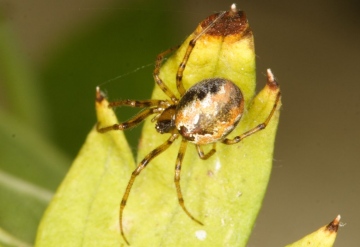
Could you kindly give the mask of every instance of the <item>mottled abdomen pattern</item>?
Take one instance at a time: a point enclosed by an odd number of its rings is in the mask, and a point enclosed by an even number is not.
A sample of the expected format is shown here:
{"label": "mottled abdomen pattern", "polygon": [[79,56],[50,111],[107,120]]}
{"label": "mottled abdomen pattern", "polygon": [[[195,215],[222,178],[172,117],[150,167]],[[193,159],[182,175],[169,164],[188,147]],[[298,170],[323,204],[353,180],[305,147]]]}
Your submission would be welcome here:
{"label": "mottled abdomen pattern", "polygon": [[175,125],[180,134],[187,140],[196,144],[207,144],[216,142],[224,138],[235,128],[242,116],[244,105],[244,101],[242,93],[238,87],[232,81],[221,78],[213,78],[209,79],[206,79],[189,88],[180,100],[177,106],[177,111],[175,119]]}

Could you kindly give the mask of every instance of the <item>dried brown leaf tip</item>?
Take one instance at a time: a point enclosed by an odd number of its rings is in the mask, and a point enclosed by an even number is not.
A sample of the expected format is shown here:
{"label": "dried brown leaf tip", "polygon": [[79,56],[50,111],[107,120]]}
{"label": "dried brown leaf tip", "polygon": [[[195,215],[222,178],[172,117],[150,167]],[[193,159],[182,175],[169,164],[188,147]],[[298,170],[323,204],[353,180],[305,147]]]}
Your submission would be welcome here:
{"label": "dried brown leaf tip", "polygon": [[213,23],[215,19],[221,17],[219,21],[215,22],[208,30],[205,34],[212,36],[227,36],[232,35],[241,34],[241,36],[245,36],[245,34],[252,34],[244,11],[240,11],[237,9],[235,4],[232,4],[229,11],[217,13],[210,16],[200,23],[199,27],[198,26],[197,32],[200,32],[199,28],[203,29],[209,27],[209,24]]}
{"label": "dried brown leaf tip", "polygon": [[335,234],[338,230],[340,222],[341,217],[339,214],[335,219],[326,226],[326,231],[333,232],[335,232]]}
{"label": "dried brown leaf tip", "polygon": [[267,69],[267,84],[270,89],[276,91],[279,89],[279,85],[276,80],[271,70],[272,69]]}

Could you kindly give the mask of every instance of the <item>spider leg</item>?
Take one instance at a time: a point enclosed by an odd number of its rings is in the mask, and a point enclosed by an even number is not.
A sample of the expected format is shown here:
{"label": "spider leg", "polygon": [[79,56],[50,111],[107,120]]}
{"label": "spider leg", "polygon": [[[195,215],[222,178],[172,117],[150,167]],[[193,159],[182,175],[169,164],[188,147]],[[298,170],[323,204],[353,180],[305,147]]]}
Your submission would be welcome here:
{"label": "spider leg", "polygon": [[158,55],[156,59],[155,69],[154,70],[153,75],[154,79],[163,92],[172,100],[172,102],[176,103],[178,100],[177,98],[174,94],[166,85],[159,76],[160,72],[161,65],[163,61],[165,56],[175,50],[179,48],[179,46],[177,46],[172,48],[171,48],[159,54]]}
{"label": "spider leg", "polygon": [[166,108],[167,107],[170,105],[170,102],[165,100],[132,100],[126,99],[128,100],[119,100],[111,102],[109,102],[108,107],[111,108],[109,107],[113,108],[122,106],[137,107],[154,107],[154,106]]}
{"label": "spider leg", "polygon": [[204,160],[205,160],[211,157],[216,151],[216,143],[213,143],[213,147],[212,148],[208,153],[204,154],[204,152],[201,146],[200,145],[196,145],[197,152],[199,157]]}
{"label": "spider leg", "polygon": [[149,108],[142,111],[140,112],[129,120],[125,122],[111,125],[109,126],[104,127],[100,127],[100,123],[98,123],[96,127],[98,132],[102,133],[107,132],[113,130],[122,130],[134,127],[135,126],[142,122],[143,120],[149,116],[158,112],[158,108]]}
{"label": "spider leg", "polygon": [[[235,144],[239,142],[245,138],[261,130],[265,129],[275,112],[279,103],[281,95],[281,94],[280,90],[277,94],[276,99],[272,108],[272,109],[267,118],[264,122],[249,130],[240,135],[233,138],[234,139],[229,139],[227,138],[222,141],[222,143],[229,145]],[[269,68],[267,72],[268,74],[268,80],[267,84],[271,87],[275,86],[277,87],[278,85],[273,76],[273,75]]]}
{"label": "spider leg", "polygon": [[177,88],[181,96],[183,96],[184,95],[186,91],[183,85],[182,81],[183,73],[185,69],[191,53],[194,47],[195,47],[196,41],[212,27],[217,21],[221,19],[226,12],[224,11],[218,15],[216,19],[215,19],[198,34],[191,40],[190,40],[186,51],[183,59],[179,66],[176,77],[176,82]]}
{"label": "spider leg", "polygon": [[185,212],[190,218],[196,222],[201,225],[203,225],[201,222],[191,215],[191,214],[187,209],[185,206],[183,196],[181,190],[180,184],[180,180],[181,166],[182,162],[187,146],[187,141],[184,139],[182,139],[181,145],[179,150],[176,162],[175,169],[175,175],[174,179],[177,192],[178,200],[180,205]]}
{"label": "spider leg", "polygon": [[173,142],[178,138],[179,134],[172,134],[168,140],[161,145],[156,148],[147,155],[145,157],[139,164],[135,170],[133,171],[130,179],[126,188],[125,192],[121,201],[120,208],[119,218],[121,235],[127,244],[129,245],[129,243],[125,236],[123,226],[123,222],[122,220],[123,216],[123,212],[127,202],[131,189],[136,178],[140,173],[148,164],[150,161],[158,155],[165,151],[168,147],[170,147]]}

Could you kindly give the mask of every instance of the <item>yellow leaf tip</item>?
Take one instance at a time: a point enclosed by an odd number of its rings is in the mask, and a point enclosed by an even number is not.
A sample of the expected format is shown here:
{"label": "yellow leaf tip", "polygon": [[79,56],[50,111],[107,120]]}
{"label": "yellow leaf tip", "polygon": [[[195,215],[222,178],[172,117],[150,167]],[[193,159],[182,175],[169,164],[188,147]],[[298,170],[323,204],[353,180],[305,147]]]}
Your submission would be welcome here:
{"label": "yellow leaf tip", "polygon": [[326,230],[330,232],[337,232],[339,227],[341,217],[339,214],[335,219],[326,226]]}

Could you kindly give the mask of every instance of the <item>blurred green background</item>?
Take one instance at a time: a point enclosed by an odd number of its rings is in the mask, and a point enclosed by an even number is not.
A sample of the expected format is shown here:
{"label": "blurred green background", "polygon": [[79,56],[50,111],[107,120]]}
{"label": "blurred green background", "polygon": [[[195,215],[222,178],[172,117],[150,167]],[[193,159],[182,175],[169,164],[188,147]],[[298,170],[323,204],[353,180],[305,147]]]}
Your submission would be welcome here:
{"label": "blurred green background", "polygon": [[[228,9],[232,1],[115,1],[111,0],[65,1],[58,2],[41,0],[36,1],[2,0],[0,4],[0,228],[0,239],[16,237],[17,241],[32,244],[38,222],[48,202],[80,148],[88,133],[95,123],[94,104],[95,86],[107,82],[101,86],[112,100],[129,98],[140,99],[149,98],[154,84],[152,77],[153,63],[158,53],[183,41],[202,19],[216,11]],[[359,1],[311,0],[298,2],[279,0],[238,2],[238,7],[246,12],[255,36],[257,59],[257,72],[259,88],[265,83],[265,70],[269,67],[273,70],[283,90],[283,104],[281,120],[276,144],[273,173],[263,207],[248,246],[282,246],[295,240],[329,222],[338,214],[342,214],[342,222],[347,224],[341,229],[335,246],[358,246],[360,241],[358,221],[360,223],[360,131],[358,127],[360,120],[360,81],[358,73],[360,69],[360,20],[358,16],[360,5]],[[134,153],[140,128],[127,131]],[[122,108],[120,119],[125,119],[134,112]]]}

